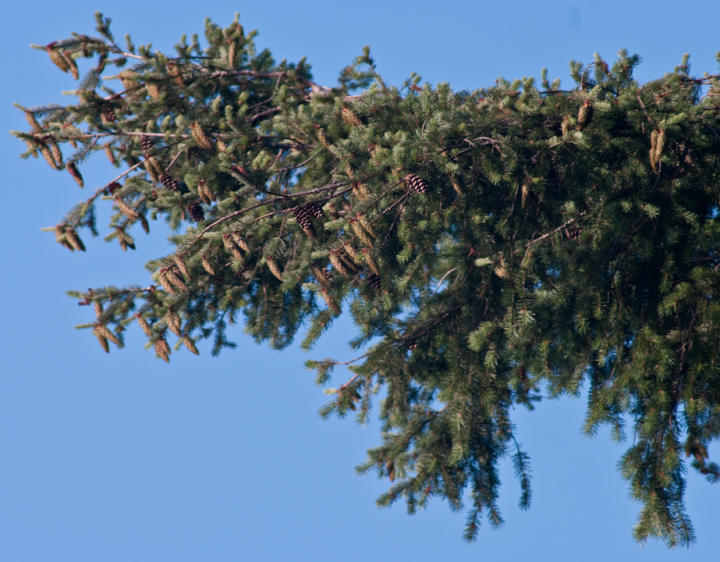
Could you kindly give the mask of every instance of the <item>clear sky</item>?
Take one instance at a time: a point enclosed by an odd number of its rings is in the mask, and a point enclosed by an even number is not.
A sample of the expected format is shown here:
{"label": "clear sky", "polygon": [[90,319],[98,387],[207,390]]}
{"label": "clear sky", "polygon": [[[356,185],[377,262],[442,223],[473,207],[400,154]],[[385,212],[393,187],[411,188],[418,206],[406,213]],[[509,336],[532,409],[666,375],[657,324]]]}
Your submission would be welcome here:
{"label": "clear sky", "polygon": [[[611,442],[606,431],[592,440],[580,435],[585,400],[544,401],[535,412],[514,411],[520,441],[532,457],[534,496],[530,512],[518,510],[519,489],[508,460],[502,466],[501,506],[506,525],[498,531],[484,525],[474,546],[461,541],[464,518],[440,502],[410,518],[401,503],[386,511],[373,504],[387,484],[373,476],[357,477],[353,469],[379,440],[377,421],[362,429],[348,420],[322,422],[315,414],[326,398],[302,365],[308,356],[295,347],[279,353],[256,345],[235,328],[236,349],[213,359],[204,343],[199,358],[180,350],[168,366],[143,349],[144,340],[135,326],[128,334],[126,349],[106,355],[88,332],[72,330],[92,313],[65,296],[64,290],[148,282],[142,263],[168,251],[161,226],[151,225],[155,236],[138,235],[138,251],[123,253],[117,245],[89,239],[87,254],[70,254],[39,228],[55,224],[83,194],[67,173],[52,172],[41,160],[20,161],[21,143],[4,133],[0,137],[2,193],[0,213],[0,560],[14,561],[281,561],[439,560],[668,561],[716,560],[720,549],[720,485],[711,486],[694,473],[688,476],[687,506],[699,539],[692,549],[671,551],[655,541],[641,549],[630,537],[637,511],[615,466],[624,448]],[[93,34],[95,9],[113,18],[113,31],[168,52],[182,34],[202,33],[205,16],[224,26],[239,12],[245,29],[259,29],[258,44],[293,62],[307,55],[319,83],[332,85],[341,69],[370,44],[382,75],[396,85],[415,71],[432,84],[447,80],[456,90],[488,86],[500,75],[509,79],[540,74],[542,66],[569,87],[568,60],[591,61],[595,50],[610,61],[622,46],[644,58],[637,76],[642,82],[662,76],[691,52],[692,73],[718,72],[720,4],[716,1],[499,2],[482,0],[427,3],[394,0],[233,2],[57,1],[29,0],[4,4],[0,21],[2,56],[1,131],[27,128],[23,115],[10,105],[16,101],[28,106],[64,101],[59,92],[74,88],[72,78],[56,70],[46,55],[27,46],[67,37],[73,31]],[[340,322],[309,357],[350,357],[344,343],[354,334],[349,322]],[[109,180],[109,165],[99,162],[84,169],[87,192]],[[107,208],[98,222],[107,224]]]}

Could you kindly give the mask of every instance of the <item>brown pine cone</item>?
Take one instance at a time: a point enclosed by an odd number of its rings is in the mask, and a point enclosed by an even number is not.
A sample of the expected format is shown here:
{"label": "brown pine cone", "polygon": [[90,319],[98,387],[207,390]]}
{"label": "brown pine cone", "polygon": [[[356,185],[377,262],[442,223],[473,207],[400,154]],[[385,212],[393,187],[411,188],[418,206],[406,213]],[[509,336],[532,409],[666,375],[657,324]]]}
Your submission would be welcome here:
{"label": "brown pine cone", "polygon": [[324,213],[322,209],[318,203],[314,202],[311,202],[305,205],[305,210],[311,215],[316,218],[320,219],[324,218]]}
{"label": "brown pine cone", "polygon": [[203,209],[200,203],[196,201],[190,204],[187,209],[190,216],[195,222],[199,222],[204,220],[205,218]]}
{"label": "brown pine cone", "polygon": [[151,137],[144,135],[142,135],[140,140],[143,151],[147,153],[151,150],[154,145],[154,139]]}
{"label": "brown pine cone", "polygon": [[105,121],[110,122],[115,122],[117,119],[115,111],[111,105],[105,105],[102,110],[102,117]]}
{"label": "brown pine cone", "polygon": [[564,229],[564,233],[569,240],[574,240],[578,238],[582,232],[582,230],[579,226],[575,225],[570,225]]}
{"label": "brown pine cone", "polygon": [[177,192],[180,188],[179,181],[178,183],[175,179],[168,175],[162,175],[160,179],[162,184],[166,188]]}
{"label": "brown pine cone", "polygon": [[305,233],[314,238],[315,236],[315,231],[309,214],[305,207],[301,206],[297,206],[293,210],[294,215],[298,223],[301,227]]}
{"label": "brown pine cone", "polygon": [[71,175],[82,189],[84,187],[84,183],[83,178],[75,163],[71,161],[67,163],[66,168]]}
{"label": "brown pine cone", "polygon": [[429,186],[426,181],[414,174],[410,174],[404,178],[409,188],[420,194],[426,194],[429,190]]}

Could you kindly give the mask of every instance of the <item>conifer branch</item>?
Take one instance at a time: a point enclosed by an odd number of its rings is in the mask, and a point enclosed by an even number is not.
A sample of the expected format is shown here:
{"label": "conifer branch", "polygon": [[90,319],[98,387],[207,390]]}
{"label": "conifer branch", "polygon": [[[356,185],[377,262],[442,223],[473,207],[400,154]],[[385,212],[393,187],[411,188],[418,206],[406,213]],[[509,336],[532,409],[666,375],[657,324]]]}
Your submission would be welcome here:
{"label": "conifer branch", "polygon": [[[358,421],[365,424],[375,388],[387,390],[380,407],[383,442],[359,469],[377,468],[393,485],[377,502],[387,506],[403,496],[411,512],[439,495],[457,509],[465,492],[472,497],[465,537],[475,538],[482,515],[498,526],[498,461],[510,451],[522,491],[521,506],[530,506],[529,463],[512,432],[511,406],[532,403],[531,388],[547,383],[550,396],[576,392],[588,380],[588,432],[607,422],[620,437],[624,415],[633,417],[633,442],[621,462],[623,476],[642,506],[635,538],[662,537],[670,546],[695,540],[683,503],[685,476],[678,456],[681,424],[693,425],[684,444],[696,470],[712,481],[720,471],[706,456],[720,389],[715,358],[720,337],[720,290],[715,278],[720,252],[720,179],[716,171],[720,123],[715,101],[718,75],[692,78],[687,60],[665,77],[639,87],[632,74],[640,59],[622,50],[611,68],[598,56],[592,65],[570,64],[576,87],[563,91],[543,73],[541,92],[529,78],[470,92],[453,92],[446,83],[420,88],[413,76],[401,91],[389,88],[378,74],[368,50],[343,72],[335,89],[315,84],[304,61],[294,65],[259,55],[237,21],[225,30],[208,23],[206,50],[182,44],[178,58],[116,45],[107,20],[98,15],[100,39],[78,36],[41,47],[61,70],[79,78],[76,58],[95,59],[76,91],[76,105],[22,108],[31,131],[12,133],[27,145],[22,157],[41,156],[53,169],[66,169],[80,186],[84,182],[75,164],[103,151],[123,172],[69,212],[53,230],[58,243],[72,251],[86,249],[76,229],[87,227],[96,235],[95,206],[98,195],[112,194],[109,240],[117,238],[122,249],[135,248],[130,227],[163,217],[169,221],[175,252],[146,264],[156,284],[120,289],[111,286],[71,295],[96,311],[86,326],[104,349],[120,344],[123,328],[136,318],[159,358],[168,361],[172,334],[193,353],[202,338],[214,338],[213,354],[228,346],[226,327],[244,313],[248,334],[281,349],[305,326],[307,348],[328,330],[344,305],[359,329],[355,349],[382,337],[367,353],[345,362],[312,362],[322,383],[334,366],[354,364],[352,376],[320,415],[358,410]],[[122,67],[128,58],[141,61],[132,68],[106,77],[106,66]],[[119,93],[103,86],[103,81],[118,78],[124,83]],[[62,143],[69,143],[77,152],[63,165]],[[543,243],[559,232],[574,243]],[[439,291],[452,273],[455,281]],[[347,93],[372,86],[358,96]]]}

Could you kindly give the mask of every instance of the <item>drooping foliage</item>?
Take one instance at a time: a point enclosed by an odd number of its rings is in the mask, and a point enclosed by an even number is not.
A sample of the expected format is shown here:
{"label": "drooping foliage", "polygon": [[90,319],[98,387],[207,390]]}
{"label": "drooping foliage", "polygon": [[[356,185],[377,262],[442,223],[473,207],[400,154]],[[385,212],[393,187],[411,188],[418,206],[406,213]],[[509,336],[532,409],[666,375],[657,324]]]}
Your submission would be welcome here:
{"label": "drooping foliage", "polygon": [[381,391],[382,442],[357,470],[377,471],[392,483],[379,506],[404,498],[411,513],[438,495],[456,509],[469,502],[466,539],[475,538],[482,516],[498,526],[498,460],[511,454],[522,488],[521,507],[531,505],[529,460],[518,444],[509,412],[516,403],[531,407],[544,389],[551,398],[589,388],[586,432],[610,425],[616,439],[631,441],[618,466],[642,508],[635,538],[662,537],[669,545],[688,544],[695,539],[683,502],[687,460],[712,483],[720,478],[718,465],[708,460],[707,445],[720,435],[720,223],[718,219],[720,131],[717,76],[690,77],[687,58],[673,72],[642,86],[631,75],[640,58],[621,51],[611,69],[598,55],[592,64],[570,63],[574,88],[562,91],[560,81],[498,80],[494,87],[456,93],[446,84],[421,86],[415,74],[399,89],[383,83],[367,48],[330,89],[314,84],[308,63],[277,63],[266,50],[259,53],[237,20],[224,29],[207,22],[204,48],[196,36],[180,41],[173,56],[151,51],[151,46],[117,45],[106,19],[98,13],[98,37],[79,35],[42,47],[59,68],[79,78],[78,63],[88,68],[77,89],[75,105],[23,108],[32,130],[13,133],[28,144],[27,157],[40,155],[55,169],[67,171],[82,187],[82,167],[93,154],[102,153],[121,171],[53,227],[58,242],[70,250],[84,250],[81,233],[96,235],[95,205],[105,200],[116,208],[107,238],[133,250],[139,230],[162,218],[170,224],[175,252],[148,263],[150,285],[71,292],[84,305],[94,305],[96,318],[86,325],[103,346],[122,345],[124,331],[136,321],[161,359],[170,360],[169,331],[194,354],[197,340],[211,339],[213,355],[229,345],[225,328],[243,316],[248,334],[279,349],[291,343],[299,331],[308,350],[342,312],[351,314],[360,332],[351,343],[360,355],[349,361],[330,359],[307,362],[324,385],[337,364],[350,364],[351,378],[328,392],[333,398],[321,415],[356,413],[359,422],[367,421],[373,396]]}

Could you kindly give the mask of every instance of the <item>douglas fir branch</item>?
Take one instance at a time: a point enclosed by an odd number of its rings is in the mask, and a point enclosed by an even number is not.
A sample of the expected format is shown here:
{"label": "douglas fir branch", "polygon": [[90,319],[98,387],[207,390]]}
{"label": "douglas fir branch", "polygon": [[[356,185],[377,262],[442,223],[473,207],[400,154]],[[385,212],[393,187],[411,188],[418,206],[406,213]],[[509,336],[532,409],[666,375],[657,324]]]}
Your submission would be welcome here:
{"label": "douglas fir branch", "polygon": [[24,108],[30,130],[12,133],[28,145],[23,157],[42,157],[68,188],[84,188],[83,167],[93,155],[104,155],[118,171],[49,230],[68,251],[85,251],[83,237],[98,235],[94,206],[106,203],[114,208],[106,239],[132,250],[155,219],[168,222],[175,252],[147,263],[152,281],[125,288],[109,286],[69,294],[94,310],[94,318],[85,325],[105,350],[123,345],[124,331],[136,322],[159,358],[167,361],[180,344],[198,354],[198,340],[211,339],[213,355],[230,346],[226,327],[243,319],[247,333],[279,349],[290,344],[299,331],[308,350],[342,312],[351,314],[359,331],[351,343],[358,357],[307,361],[324,385],[337,365],[348,365],[351,377],[327,392],[333,397],[321,415],[355,413],[359,422],[367,421],[374,396],[382,389],[386,396],[378,405],[382,440],[357,471],[377,471],[391,486],[377,501],[383,507],[403,498],[412,513],[437,495],[457,510],[467,503],[466,539],[475,539],[482,519],[500,526],[498,460],[510,454],[522,488],[521,507],[530,507],[530,460],[520,445],[509,413],[516,404],[531,408],[543,390],[550,398],[590,390],[585,430],[590,435],[607,423],[618,441],[631,436],[619,467],[641,509],[634,535],[639,542],[657,536],[671,546],[691,544],[695,536],[683,502],[688,465],[714,483],[720,478],[720,468],[708,459],[708,445],[720,435],[720,168],[719,75],[691,76],[687,55],[674,71],[642,86],[631,75],[640,59],[622,50],[611,67],[597,55],[590,65],[571,62],[572,89],[561,89],[560,80],[498,80],[492,88],[454,92],[448,84],[422,85],[415,74],[399,89],[383,82],[368,49],[341,73],[334,88],[315,84],[307,61],[277,63],[267,50],[258,52],[238,21],[223,29],[207,21],[204,41],[182,37],[171,56],[113,37],[108,20],[97,14],[97,37],[76,34],[42,47],[53,64],[78,80],[75,105]]}

